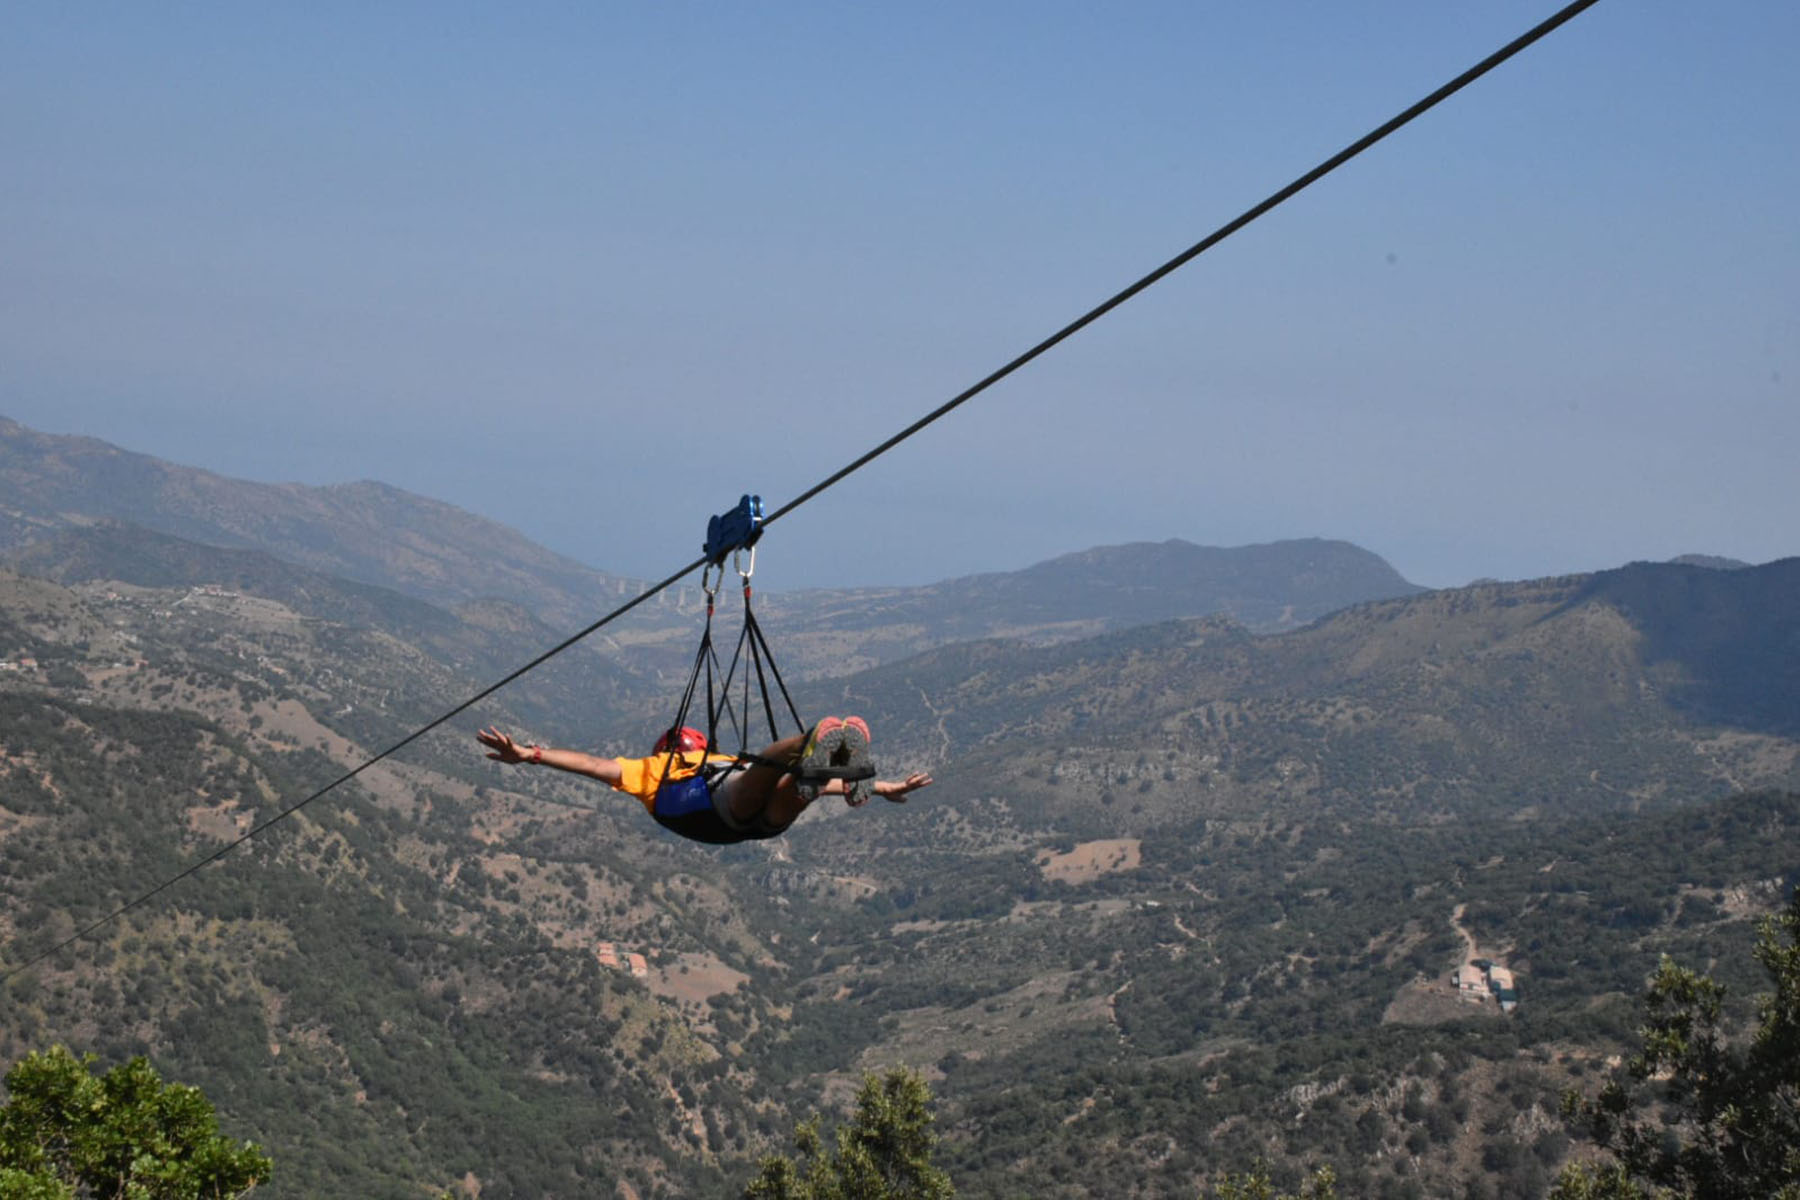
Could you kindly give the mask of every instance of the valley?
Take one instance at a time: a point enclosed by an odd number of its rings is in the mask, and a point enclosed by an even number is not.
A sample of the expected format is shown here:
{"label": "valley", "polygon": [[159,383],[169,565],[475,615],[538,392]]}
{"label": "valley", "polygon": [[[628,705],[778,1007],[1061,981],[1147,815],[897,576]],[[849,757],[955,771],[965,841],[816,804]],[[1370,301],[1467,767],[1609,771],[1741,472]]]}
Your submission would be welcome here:
{"label": "valley", "polygon": [[[51,529],[42,517],[0,576],[0,933],[7,970],[0,1042],[10,1059],[59,1041],[115,1061],[140,1052],[216,1101],[229,1134],[259,1140],[277,1162],[268,1195],[731,1195],[808,1112],[842,1105],[862,1073],[904,1063],[924,1073],[937,1097],[941,1160],[964,1195],[1180,1197],[1262,1160],[1284,1181],[1330,1161],[1349,1196],[1539,1197],[1572,1149],[1557,1112],[1564,1088],[1593,1089],[1638,1025],[1637,997],[1661,954],[1717,973],[1742,1014],[1760,983],[1749,953],[1756,924],[1800,878],[1800,754],[1794,688],[1800,559],[1728,571],[1694,563],[1639,564],[1587,576],[1347,598],[1308,621],[1260,633],[1228,616],[1155,607],[1130,620],[1070,571],[1098,560],[1119,583],[1168,577],[1171,550],[1077,555],[1053,572],[989,578],[882,600],[768,595],[761,612],[779,647],[796,646],[802,710],[867,714],[885,770],[929,768],[939,781],[904,805],[818,805],[782,840],[715,850],[672,839],[627,799],[577,779],[489,763],[470,734],[490,722],[557,745],[631,748],[666,717],[672,678],[642,647],[689,655],[696,618],[659,610],[575,651],[278,822],[216,863],[23,972],[14,968],[271,819],[549,643],[557,616],[513,599],[422,594],[320,569],[254,545],[213,545],[118,522]],[[1453,976],[1478,961],[1509,972],[1518,1007],[1458,998]],[[1280,554],[1251,591],[1284,587]],[[1042,604],[1021,627],[1020,585]]]}

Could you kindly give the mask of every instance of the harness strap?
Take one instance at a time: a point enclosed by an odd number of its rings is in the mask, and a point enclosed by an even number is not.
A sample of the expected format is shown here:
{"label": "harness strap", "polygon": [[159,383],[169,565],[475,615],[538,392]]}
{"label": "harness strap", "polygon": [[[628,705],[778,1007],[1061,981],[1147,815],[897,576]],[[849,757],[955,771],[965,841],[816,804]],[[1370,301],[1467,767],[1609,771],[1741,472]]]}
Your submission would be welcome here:
{"label": "harness strap", "polygon": [[796,770],[792,772],[797,781],[809,783],[837,780],[852,782],[874,778],[878,772],[873,764],[865,764],[858,767],[819,767]]}
{"label": "harness strap", "polygon": [[[807,729],[776,664],[774,655],[753,610],[751,580],[755,567],[755,544],[761,533],[760,498],[746,495],[736,510],[712,519],[706,547],[708,562],[702,573],[702,587],[706,595],[706,614],[702,637],[671,730],[682,729],[699,692],[701,677],[705,678],[707,717],[706,735],[709,749],[718,749],[721,721],[728,722],[738,744],[735,756],[739,763],[789,768],[789,764],[772,762],[750,752],[754,702],[759,699],[770,742],[781,740],[781,722],[774,699],[777,692],[796,731]],[[721,671],[712,632],[717,584],[723,576],[725,557],[730,556],[742,581],[743,619],[740,634],[729,661]],[[755,695],[751,689],[752,675],[755,680]]]}

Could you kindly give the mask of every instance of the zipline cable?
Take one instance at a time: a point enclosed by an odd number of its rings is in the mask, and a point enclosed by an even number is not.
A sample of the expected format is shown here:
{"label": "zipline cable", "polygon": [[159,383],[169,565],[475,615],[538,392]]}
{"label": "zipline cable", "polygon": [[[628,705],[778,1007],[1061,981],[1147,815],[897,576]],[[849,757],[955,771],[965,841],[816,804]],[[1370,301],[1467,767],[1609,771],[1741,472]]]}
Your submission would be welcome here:
{"label": "zipline cable", "polygon": [[[763,521],[765,528],[1181,268],[1193,259],[1365,151],[1596,4],[1598,0],[1574,1],[1436,90],[1068,324],[929,413],[767,515]],[[1,975],[0,984],[84,938],[228,854],[247,841],[434,730],[703,566],[707,560],[700,558],[476,694],[174,876]]]}
{"label": "zipline cable", "polygon": [[765,527],[931,424],[1190,262],[1196,257],[1358,155],[1594,5],[1599,0],[1576,0],[1399,114],[1202,239],[893,436],[765,517]]}

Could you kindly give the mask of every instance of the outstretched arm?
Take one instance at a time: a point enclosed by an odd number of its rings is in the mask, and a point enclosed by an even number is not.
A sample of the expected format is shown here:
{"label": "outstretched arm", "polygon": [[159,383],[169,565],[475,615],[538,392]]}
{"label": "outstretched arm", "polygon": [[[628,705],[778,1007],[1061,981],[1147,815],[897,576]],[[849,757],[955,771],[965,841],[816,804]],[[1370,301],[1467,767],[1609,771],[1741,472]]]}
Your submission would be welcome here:
{"label": "outstretched arm", "polygon": [[621,768],[618,759],[590,755],[579,751],[530,745],[520,746],[509,736],[494,728],[480,730],[476,736],[488,750],[487,757],[503,763],[515,764],[522,763],[547,766],[596,779],[616,788],[621,780]]}
{"label": "outstretched arm", "polygon": [[904,803],[908,793],[930,785],[933,781],[929,773],[913,772],[904,779],[896,781],[878,780],[871,785],[871,790],[878,796],[897,803]]}

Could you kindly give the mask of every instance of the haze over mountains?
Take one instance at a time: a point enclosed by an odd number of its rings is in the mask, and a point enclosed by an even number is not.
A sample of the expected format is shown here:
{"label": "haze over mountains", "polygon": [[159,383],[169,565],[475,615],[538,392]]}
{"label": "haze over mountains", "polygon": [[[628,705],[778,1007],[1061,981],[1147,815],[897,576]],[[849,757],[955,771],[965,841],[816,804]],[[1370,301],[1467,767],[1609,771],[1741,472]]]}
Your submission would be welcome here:
{"label": "haze over mountains", "polygon": [[[278,1167],[271,1195],[729,1195],[811,1104],[833,1105],[859,1071],[902,1061],[926,1070],[940,1098],[945,1160],[965,1195],[1191,1197],[1217,1171],[1331,1159],[1355,1196],[1538,1196],[1568,1146],[1554,1113],[1561,1088],[1594,1081],[1637,1023],[1633,995],[1661,952],[1719,966],[1745,995],[1751,923],[1800,872],[1800,558],[1729,570],[1716,563],[1637,564],[1590,575],[1423,593],[1354,545],[1306,540],[1225,551],[1175,542],[1093,549],[1019,571],[914,588],[774,593],[758,609],[807,712],[866,712],[889,770],[927,765],[940,781],[905,806],[819,807],[783,840],[720,852],[674,840],[604,789],[485,761],[468,735],[479,722],[595,749],[634,746],[665,716],[699,628],[693,594],[644,608],[125,919],[7,985],[0,1046],[10,1057],[57,1039],[113,1057],[142,1051],[219,1102],[230,1132],[268,1143]],[[0,954],[6,967],[163,880],[615,604],[638,585],[561,559],[476,516],[374,484],[322,489],[237,483],[103,445],[0,426]],[[1524,1004],[1508,1019],[1442,986],[1473,943],[1517,972]]]}
{"label": "haze over mountains", "polygon": [[[95,536],[119,550],[119,535],[81,533],[98,520],[127,523],[201,545],[259,551],[296,566],[390,589],[451,609],[475,601],[508,601],[564,632],[587,624],[646,586],[554,555],[502,526],[447,504],[371,482],[325,487],[244,482],[127,451],[95,439],[43,434],[0,417],[0,556],[29,551],[38,571],[91,569]],[[1255,631],[1292,628],[1354,602],[1419,592],[1377,556],[1343,542],[1308,539],[1227,550],[1175,541],[1100,548],[1066,555],[1019,572],[968,577],[918,588],[824,589],[770,595],[768,620],[795,628],[792,656],[798,671],[839,673],[948,642],[996,634],[1060,641],[1146,621],[1225,612]],[[701,604],[692,580],[632,621],[631,644],[649,670],[678,669]],[[671,659],[656,652],[669,639],[685,648]],[[772,537],[765,553],[779,554],[779,539]],[[191,553],[173,558],[200,565]]]}
{"label": "haze over mountains", "polygon": [[262,550],[299,565],[357,581],[382,585],[446,606],[486,597],[514,601],[561,625],[593,610],[595,597],[620,594],[625,582],[538,547],[511,530],[444,503],[369,481],[326,487],[240,481],[125,450],[93,438],[43,434],[0,416],[0,550],[18,547],[70,526],[111,518],[214,547]]}

